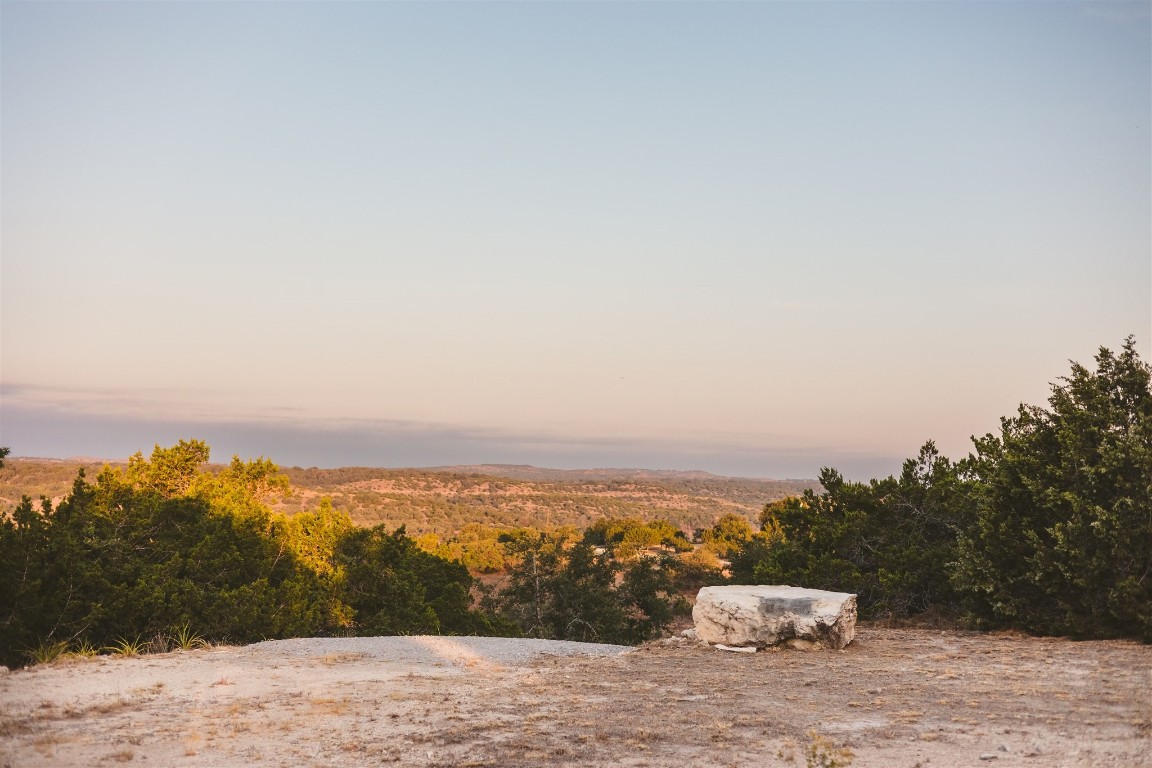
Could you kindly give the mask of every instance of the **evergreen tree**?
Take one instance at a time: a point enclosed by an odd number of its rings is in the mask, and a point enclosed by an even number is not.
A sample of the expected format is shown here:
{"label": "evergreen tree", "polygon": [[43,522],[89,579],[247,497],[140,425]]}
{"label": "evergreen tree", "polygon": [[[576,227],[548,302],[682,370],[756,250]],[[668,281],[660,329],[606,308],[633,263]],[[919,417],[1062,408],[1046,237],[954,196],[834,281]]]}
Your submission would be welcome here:
{"label": "evergreen tree", "polygon": [[965,478],[963,466],[952,463],[929,440],[916,458],[905,461],[900,476],[862,483],[848,481],[834,469],[824,468],[819,475],[824,492],[807,491],[802,495],[767,504],[761,516],[762,532],[744,545],[732,558],[732,579],[737,583],[788,584],[857,594],[862,616],[907,615],[933,609],[955,610],[958,600],[948,577],[948,566],[956,559],[956,539],[971,518],[970,484]]}
{"label": "evergreen tree", "polygon": [[492,626],[486,618],[470,608],[473,580],[466,567],[420,550],[402,527],[389,534],[383,525],[368,529],[354,529],[343,535],[336,549],[335,563],[343,572],[342,596],[351,609],[356,633],[368,635],[417,634],[491,634]]}
{"label": "evergreen tree", "polygon": [[1127,635],[1152,640],[1152,372],[1136,353],[1134,340],[1129,336],[1119,356],[1104,347],[1099,350],[1094,371],[1073,362],[1071,374],[1053,386],[1048,409],[1022,404],[1014,417],[1002,419],[1000,433],[977,439],[973,470],[979,482],[976,524],[963,536],[955,582],[965,592],[972,615],[983,626],[1015,626],[1038,632],[1100,637]]}
{"label": "evergreen tree", "polygon": [[472,579],[464,566],[420,551],[404,533],[354,529],[348,517],[324,503],[315,511],[288,518],[271,511],[265,502],[288,489],[276,466],[264,458],[249,462],[234,458],[229,466],[217,472],[207,469],[208,447],[200,441],[182,441],[169,449],[157,446],[149,460],[137,453],[123,470],[106,467],[92,485],[81,470],[68,496],[55,508],[45,499],[38,510],[27,497],[9,516],[0,517],[0,664],[22,664],[27,651],[40,645],[83,641],[97,648],[125,639],[161,637],[178,627],[190,627],[205,639],[248,642],[267,638],[320,635],[357,630],[373,633],[492,633],[494,626],[470,608]]}
{"label": "evergreen tree", "polygon": [[524,634],[535,637],[592,642],[634,644],[653,637],[671,621],[673,612],[672,587],[667,572],[643,560],[628,565],[617,583],[622,566],[606,552],[600,553],[586,540],[575,542],[561,536],[525,533],[503,536],[512,563],[509,583],[497,598],[496,605],[504,617],[518,625]]}

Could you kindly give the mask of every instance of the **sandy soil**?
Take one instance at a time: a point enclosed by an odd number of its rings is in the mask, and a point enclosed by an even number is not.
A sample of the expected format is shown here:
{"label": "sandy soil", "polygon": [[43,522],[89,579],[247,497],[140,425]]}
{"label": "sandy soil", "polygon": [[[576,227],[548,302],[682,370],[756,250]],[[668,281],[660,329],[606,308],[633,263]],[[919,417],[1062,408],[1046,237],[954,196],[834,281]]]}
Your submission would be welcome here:
{"label": "sandy soil", "polygon": [[17,671],[0,677],[0,764],[7,767],[136,764],[159,766],[608,766],[804,766],[814,743],[826,758],[850,748],[854,767],[1044,766],[1152,766],[1152,647],[1122,642],[1089,642],[862,626],[854,643],[843,651],[732,653],[667,640],[634,650],[468,638],[371,638],[291,641],[131,658],[100,658]]}

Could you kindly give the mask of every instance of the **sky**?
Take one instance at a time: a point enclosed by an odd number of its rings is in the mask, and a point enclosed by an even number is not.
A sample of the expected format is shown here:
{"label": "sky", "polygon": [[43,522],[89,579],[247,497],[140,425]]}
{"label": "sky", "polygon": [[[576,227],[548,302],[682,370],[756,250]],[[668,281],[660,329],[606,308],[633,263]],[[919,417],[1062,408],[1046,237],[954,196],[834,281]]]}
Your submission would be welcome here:
{"label": "sky", "polygon": [[1152,2],[433,2],[18,2],[0,1],[0,441],[17,456],[117,458],[189,437],[207,440],[215,458],[266,456],[285,466],[422,466],[473,463],[695,469],[750,477],[813,477],[826,465],[858,480],[890,474],[928,439],[956,459],[1022,403],[1043,404],[1059,376],[1133,334],[1142,358],[1152,360]]}

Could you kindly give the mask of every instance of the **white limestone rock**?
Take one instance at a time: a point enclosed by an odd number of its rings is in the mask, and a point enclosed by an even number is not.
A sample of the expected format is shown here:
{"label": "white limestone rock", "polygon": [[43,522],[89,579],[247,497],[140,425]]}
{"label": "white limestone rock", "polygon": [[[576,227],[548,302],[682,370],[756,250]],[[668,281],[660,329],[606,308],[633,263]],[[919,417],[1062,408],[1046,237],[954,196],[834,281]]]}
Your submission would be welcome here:
{"label": "white limestone rock", "polygon": [[703,587],[699,592],[693,611],[693,616],[697,638],[708,643],[760,648],[773,646],[793,640],[806,641],[822,648],[840,649],[846,646],[853,640],[856,620],[856,595],[777,585]]}

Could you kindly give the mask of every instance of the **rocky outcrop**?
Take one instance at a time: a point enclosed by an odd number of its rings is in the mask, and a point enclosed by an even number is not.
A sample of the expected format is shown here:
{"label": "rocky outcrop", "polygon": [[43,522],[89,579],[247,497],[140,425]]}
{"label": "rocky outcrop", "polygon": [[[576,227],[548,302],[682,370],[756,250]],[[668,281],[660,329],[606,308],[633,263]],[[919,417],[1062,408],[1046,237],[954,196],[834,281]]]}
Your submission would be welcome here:
{"label": "rocky outcrop", "polygon": [[699,591],[693,613],[696,635],[700,640],[713,644],[750,647],[765,647],[791,642],[801,647],[809,643],[817,647],[838,649],[847,646],[854,637],[856,617],[856,595],[787,586],[757,585],[706,587]]}

